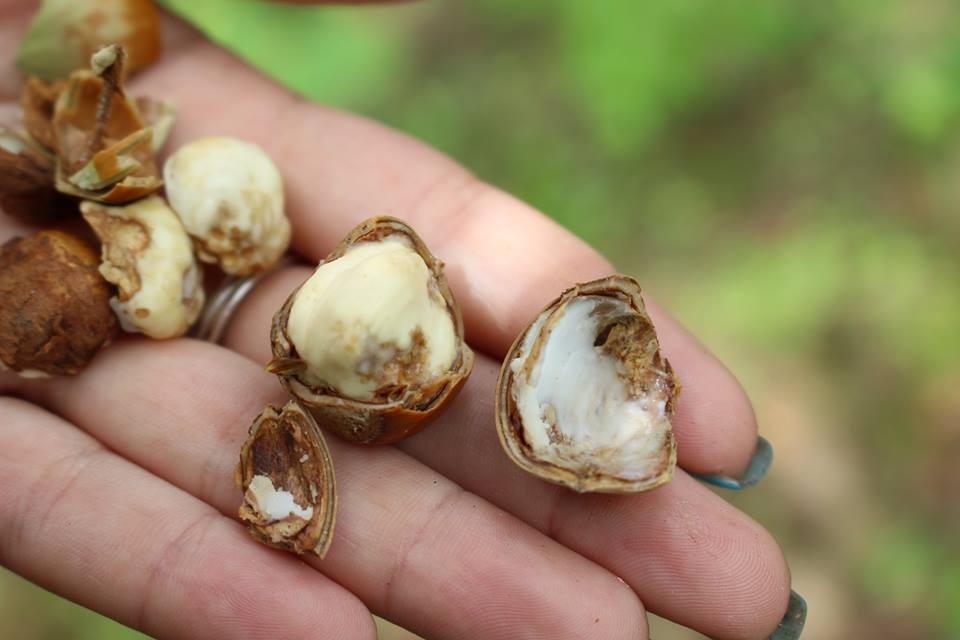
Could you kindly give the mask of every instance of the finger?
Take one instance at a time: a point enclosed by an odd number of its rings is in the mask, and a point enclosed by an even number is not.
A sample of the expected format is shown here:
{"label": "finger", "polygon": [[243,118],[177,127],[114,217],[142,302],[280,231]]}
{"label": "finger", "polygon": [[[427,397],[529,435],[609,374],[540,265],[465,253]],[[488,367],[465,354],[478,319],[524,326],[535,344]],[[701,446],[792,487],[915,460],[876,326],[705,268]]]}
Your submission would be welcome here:
{"label": "finger", "polygon": [[[284,175],[296,247],[312,261],[321,257],[359,220],[376,213],[392,213],[410,221],[447,266],[447,275],[463,309],[469,341],[498,358],[539,309],[569,285],[612,273],[613,267],[580,240],[523,203],[479,181],[443,155],[407,137],[368,120],[301,101],[219,49],[200,43],[169,51],[165,62],[142,75],[140,91],[177,99],[181,111],[171,148],[202,135],[227,134],[253,140],[264,147],[278,162]],[[685,389],[677,418],[682,465],[694,471],[735,475],[745,469],[756,445],[756,425],[751,407],[736,379],[669,315],[650,303],[665,352],[677,370]]]}
{"label": "finger", "polygon": [[[269,328],[273,314],[283,303],[286,298],[312,272],[308,267],[287,267],[263,278],[239,307],[223,338],[224,344],[257,362],[266,363],[270,358]],[[679,412],[673,421],[674,431],[678,441],[677,454],[680,465],[686,469],[695,470],[704,466],[710,469],[711,461],[707,453],[715,450],[717,440],[724,435],[715,433],[711,425],[721,422],[733,423],[736,419],[738,396],[730,398],[724,390],[724,382],[733,378],[725,373],[712,382],[712,388],[717,390],[712,396],[695,395],[701,388],[693,384],[694,393],[684,391]],[[493,422],[478,427],[493,432]],[[479,362],[493,362],[481,354],[477,357]],[[702,422],[703,415],[712,416],[709,422]],[[447,457],[446,452],[438,452],[437,457]],[[688,346],[696,349],[696,343],[691,340]],[[487,401],[492,405],[493,390]],[[450,444],[456,449],[456,441]]]}
{"label": "finger", "polygon": [[[335,538],[325,561],[308,561],[357,595],[374,611],[428,637],[531,638],[643,638],[646,632],[643,610],[633,592],[612,574],[572,552],[391,447],[361,448],[330,440],[340,497]],[[244,358],[219,347],[186,340],[161,343],[130,341],[107,349],[81,377],[19,383],[19,392],[65,415],[114,450],[230,515],[235,514],[241,498],[231,479],[247,426],[266,403],[281,403],[284,397],[270,376]]]}
{"label": "finger", "polygon": [[[480,354],[471,378],[454,404],[436,425],[399,445],[403,450],[470,490],[488,499],[621,576],[635,589],[649,610],[720,638],[747,627],[755,631],[777,623],[784,611],[790,579],[779,547],[761,527],[680,473],[672,486],[636,498],[580,497],[548,485],[519,471],[503,455],[494,427],[492,398],[499,364]],[[254,359],[265,362],[269,355],[267,336],[270,310],[278,308],[285,294],[310,271],[305,266],[270,275],[252,294],[226,336],[227,344]],[[617,517],[599,516],[597,503],[617,506]],[[657,509],[663,509],[663,518],[656,519]],[[701,530],[689,533],[694,524]]]}
{"label": "finger", "polygon": [[[525,474],[504,459],[492,425],[490,398],[498,367],[482,356],[463,392],[436,424],[401,446],[441,472],[623,578],[653,611],[716,637],[757,637],[777,624],[785,608],[790,579],[778,547],[760,526],[681,473],[670,486],[635,497],[578,496]],[[212,486],[224,481],[234,456],[219,465],[205,450],[236,451],[240,436],[237,424],[249,419],[274,392],[274,385],[254,366],[209,345],[182,343],[127,345],[107,350],[82,377],[25,386],[30,398],[47,403],[102,439],[105,443],[181,486],[198,482],[203,489],[187,489],[233,509],[237,493],[224,483],[222,497]],[[363,598],[376,611],[384,606],[369,589],[363,573],[337,553],[337,548],[354,556],[364,544],[356,538],[372,531],[404,548],[408,536],[390,532],[411,525],[396,513],[411,513],[421,520],[424,506],[437,504],[432,494],[448,482],[433,474],[405,483],[398,453],[388,448],[358,449],[331,438],[342,493],[352,491],[359,482],[368,487],[358,495],[344,493],[338,535],[330,555],[333,564],[322,569]],[[448,516],[459,521],[458,533],[442,529],[443,541],[436,541],[428,528],[430,549],[481,549],[485,558],[492,540],[501,541],[504,532],[467,516]],[[538,554],[524,546],[524,537],[508,533],[520,573],[513,577],[520,580]],[[550,580],[556,606],[577,610],[575,605],[560,605],[566,597],[577,597],[564,586],[574,573],[568,569]],[[418,497],[415,506],[402,494],[389,498],[393,510],[381,513],[384,477],[388,488],[402,487]],[[227,425],[217,444],[203,445],[202,436],[214,433],[208,425]],[[105,419],[85,417],[90,406],[114,406]],[[468,561],[469,570],[455,571],[460,576],[484,570],[484,563]],[[381,569],[369,576],[370,582],[382,584],[388,572]],[[508,594],[521,588],[490,585],[485,588]],[[373,515],[352,516],[353,509],[375,510]],[[171,458],[180,461],[177,469],[163,471]],[[503,522],[503,518],[483,505],[485,515]],[[212,465],[199,475],[193,465]],[[488,598],[476,577],[471,584]],[[250,367],[251,381],[239,376]],[[190,439],[176,437],[182,431],[192,434]],[[494,556],[504,558],[496,542]],[[236,390],[228,394],[213,391],[226,388]],[[372,558],[370,564],[391,564]],[[433,576],[446,582],[445,572]],[[189,379],[177,374],[192,371]]]}
{"label": "finger", "polygon": [[240,527],[201,502],[118,457],[59,418],[23,401],[0,397],[0,522],[0,563],[51,590],[149,634],[169,638],[195,637],[198,628],[209,638],[313,638],[321,628],[331,637],[376,638],[370,614],[352,594],[290,557],[269,551],[251,540]]}
{"label": "finger", "polygon": [[[610,273],[614,269],[589,247],[528,206],[478,181],[446,157],[402,135],[364,119],[299,101],[270,81],[204,41],[181,23],[171,23],[165,37],[168,46],[163,63],[141,74],[136,90],[178,100],[181,111],[170,148],[202,135],[229,134],[259,142],[279,162],[285,177],[298,248],[315,261],[359,220],[374,213],[389,212],[410,220],[447,264],[447,273],[462,305],[470,341],[495,355],[502,355],[513,338],[547,301],[571,284]],[[756,424],[751,405],[732,374],[672,318],[648,300],[665,352],[680,376],[685,391],[675,421],[680,464],[691,471],[735,477],[745,470],[756,447]],[[18,40],[19,28],[3,28],[8,43]]]}

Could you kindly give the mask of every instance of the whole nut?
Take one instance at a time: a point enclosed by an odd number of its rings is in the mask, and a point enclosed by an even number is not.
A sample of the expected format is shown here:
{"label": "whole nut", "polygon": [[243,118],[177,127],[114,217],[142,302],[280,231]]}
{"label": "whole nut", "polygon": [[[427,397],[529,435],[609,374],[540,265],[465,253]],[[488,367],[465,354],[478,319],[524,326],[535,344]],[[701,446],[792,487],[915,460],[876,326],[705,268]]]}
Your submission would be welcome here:
{"label": "whole nut", "polygon": [[119,318],[123,329],[130,332],[141,332],[153,338],[163,339],[183,335],[197,318],[203,306],[202,275],[194,258],[190,240],[175,214],[159,196],[152,196],[126,206],[112,207],[89,201],[81,202],[81,212],[102,242],[102,263],[99,269],[105,280],[118,286],[118,295],[109,302]]}
{"label": "whole nut", "polygon": [[108,302],[112,291],[97,271],[98,260],[95,252],[75,237],[58,231],[42,231],[29,237],[10,240],[0,248],[0,368],[8,368],[27,377],[74,374],[87,365],[101,347],[108,342],[117,331],[117,322]]}
{"label": "whole nut", "polygon": [[621,493],[645,491],[670,481],[676,461],[676,445],[670,423],[680,388],[669,362],[661,356],[654,327],[645,309],[638,283],[627,276],[617,275],[572,287],[551,303],[515,341],[503,364],[497,385],[496,412],[498,433],[505,452],[521,468],[541,478],[578,490]]}
{"label": "whole nut", "polygon": [[244,499],[239,512],[240,518],[248,524],[251,535],[265,544],[300,554],[310,551],[323,558],[332,540],[336,514],[336,485],[330,455],[325,441],[313,418],[296,403],[291,400],[283,408],[267,407],[254,421],[241,451],[239,464],[235,473],[235,481],[244,492]]}
{"label": "whole nut", "polygon": [[456,393],[468,377],[475,357],[465,342],[461,314],[443,273],[443,267],[409,226],[396,218],[382,217],[368,220],[353,230],[319,266],[313,275],[292,294],[274,318],[271,335],[274,358],[267,369],[279,375],[282,385],[311,411],[321,425],[354,442],[369,444],[392,443],[423,428]]}
{"label": "whole nut", "polygon": [[45,0],[34,17],[21,44],[17,59],[18,66],[28,74],[38,76],[48,81],[67,76],[72,70],[86,65],[92,54],[102,45],[115,42],[125,47],[129,54],[128,69],[132,71],[150,64],[159,57],[161,48],[160,13],[151,0],[98,0],[94,2],[78,2],[74,0]]}
{"label": "whole nut", "polygon": [[195,242],[199,259],[218,263],[225,273],[240,276],[267,270],[278,261],[290,244],[291,226],[284,212],[283,184],[279,172],[271,159],[257,145],[227,137],[209,137],[196,140],[181,147],[166,162],[163,170],[167,197]]}

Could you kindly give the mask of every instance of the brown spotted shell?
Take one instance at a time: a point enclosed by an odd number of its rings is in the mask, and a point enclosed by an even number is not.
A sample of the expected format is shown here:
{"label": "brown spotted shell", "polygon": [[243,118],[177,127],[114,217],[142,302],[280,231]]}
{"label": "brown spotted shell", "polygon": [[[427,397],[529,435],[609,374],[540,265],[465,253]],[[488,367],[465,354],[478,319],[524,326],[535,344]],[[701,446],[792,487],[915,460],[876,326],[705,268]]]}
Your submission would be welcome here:
{"label": "brown spotted shell", "polygon": [[475,356],[465,342],[462,315],[450,289],[443,271],[443,263],[432,254],[417,233],[403,221],[389,216],[381,216],[367,220],[354,229],[320,264],[339,259],[353,244],[377,240],[393,234],[402,234],[408,238],[429,269],[453,319],[460,350],[448,372],[431,380],[427,384],[408,388],[399,399],[380,403],[342,397],[334,388],[313,386],[297,376],[303,365],[285,329],[293,302],[299,289],[294,291],[273,318],[271,333],[273,359],[267,370],[277,374],[283,387],[310,410],[320,425],[347,440],[360,444],[386,444],[396,442],[423,429],[459,391],[471,372]]}
{"label": "brown spotted shell", "polygon": [[[235,472],[235,483],[246,493],[238,515],[246,523],[252,536],[267,545],[302,554],[309,551],[323,558],[332,540],[336,516],[337,494],[332,462],[324,437],[311,415],[293,400],[281,408],[268,406],[254,420],[240,454],[240,460]],[[251,484],[257,476],[268,478],[275,489],[289,492],[297,506],[313,510],[308,519],[292,513],[276,520],[266,517],[263,505],[258,504],[257,493],[251,490]]]}
{"label": "brown spotted shell", "polygon": [[[640,342],[639,348],[631,349],[635,353],[643,353],[643,363],[631,365],[640,376],[659,377],[660,388],[665,390],[665,413],[668,419],[673,415],[680,386],[668,361],[662,357],[652,321],[646,311],[638,283],[628,276],[615,275],[573,286],[548,305],[514,342],[505,359],[497,382],[496,397],[496,421],[498,434],[504,451],[513,462],[526,471],[540,478],[582,492],[633,493],[652,489],[670,481],[676,462],[676,443],[671,431],[667,432],[663,445],[659,450],[655,468],[643,476],[628,478],[604,474],[582,463],[566,465],[538,458],[524,436],[524,426],[513,389],[516,375],[512,363],[519,358],[527,358],[525,350],[528,334],[535,330],[540,331],[528,352],[536,359],[549,339],[556,321],[572,301],[582,296],[609,298],[626,304],[630,311],[631,334]],[[605,335],[597,335],[597,341],[606,340]]]}

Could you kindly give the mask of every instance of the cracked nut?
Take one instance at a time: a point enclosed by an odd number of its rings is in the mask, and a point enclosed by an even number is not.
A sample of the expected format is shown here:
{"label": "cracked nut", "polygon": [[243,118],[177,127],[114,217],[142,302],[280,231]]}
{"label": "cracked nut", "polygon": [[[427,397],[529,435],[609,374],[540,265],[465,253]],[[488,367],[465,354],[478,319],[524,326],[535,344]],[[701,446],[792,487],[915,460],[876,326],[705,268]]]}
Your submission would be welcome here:
{"label": "cracked nut", "polygon": [[235,473],[235,481],[245,495],[238,514],[248,525],[251,535],[265,544],[300,554],[310,551],[322,558],[331,544],[336,514],[336,489],[332,463],[324,438],[312,416],[295,402],[290,400],[283,408],[267,407],[254,421],[241,451],[239,464]]}
{"label": "cracked nut", "polygon": [[[51,122],[57,158],[55,180],[56,188],[67,195],[113,204],[130,202],[155,192],[162,184],[154,155],[162,140],[155,140],[155,135],[164,138],[170,122],[147,122],[136,101],[128,98],[123,91],[123,70],[126,58],[125,50],[116,44],[99,49],[91,58],[92,70],[79,70],[72,73],[55,101]],[[151,115],[163,111],[165,119],[169,110],[151,109]]]}
{"label": "cracked nut", "polygon": [[321,425],[352,441],[364,444],[393,443],[423,428],[457,392],[470,374],[475,356],[465,342],[461,314],[443,272],[443,267],[409,226],[394,217],[371,218],[353,230],[290,297],[274,317],[271,338],[274,358],[267,369],[277,374],[283,386],[310,409]]}
{"label": "cracked nut", "polygon": [[104,279],[118,287],[118,295],[109,301],[120,321],[122,328],[129,332],[141,332],[153,338],[163,339],[183,335],[197,318],[204,303],[202,275],[194,258],[190,240],[175,214],[159,196],[151,196],[131,204],[120,207],[107,206],[90,201],[81,202],[81,213],[102,242],[102,263],[99,268]]}
{"label": "cracked nut", "polygon": [[9,240],[0,249],[0,369],[10,369],[26,377],[75,374],[83,368],[117,331],[117,322],[108,302],[112,291],[97,271],[98,260],[95,252],[77,238],[59,231],[42,231],[28,237]]}
{"label": "cracked nut", "polygon": [[266,271],[278,261],[289,245],[291,228],[284,211],[284,195],[280,173],[268,155],[256,145],[228,137],[207,137],[188,143],[179,149],[166,161],[163,171],[167,197],[194,241],[199,258],[205,262],[218,263],[225,273],[240,276]]}
{"label": "cracked nut", "polygon": [[639,285],[632,278],[618,275],[574,286],[549,305],[517,339],[506,356],[497,384],[496,413],[498,433],[505,452],[521,468],[543,479],[581,491],[624,493],[646,491],[670,481],[676,462],[676,445],[670,425],[680,387],[669,362],[662,357],[653,324],[645,309]]}

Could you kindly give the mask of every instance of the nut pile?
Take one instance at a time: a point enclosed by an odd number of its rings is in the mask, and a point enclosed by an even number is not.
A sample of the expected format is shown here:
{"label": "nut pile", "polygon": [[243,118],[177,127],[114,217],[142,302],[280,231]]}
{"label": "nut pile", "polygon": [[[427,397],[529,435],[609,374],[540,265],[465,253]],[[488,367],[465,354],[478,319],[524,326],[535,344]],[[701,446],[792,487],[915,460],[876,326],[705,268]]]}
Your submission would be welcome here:
{"label": "nut pile", "polygon": [[89,69],[73,70],[67,77],[49,82],[31,76],[21,92],[22,128],[0,128],[0,204],[5,212],[24,222],[58,227],[7,242],[0,250],[0,263],[10,266],[0,271],[0,367],[31,376],[76,374],[121,330],[163,339],[185,335],[201,313],[205,300],[203,263],[217,264],[226,276],[248,276],[268,269],[280,259],[290,241],[290,225],[284,212],[283,186],[277,168],[264,152],[251,143],[220,137],[199,139],[182,146],[164,165],[165,186],[158,155],[174,123],[174,105],[147,97],[129,97],[124,88],[128,55],[123,47],[114,43],[93,51]]}
{"label": "nut pile", "polygon": [[[271,269],[286,252],[291,236],[280,173],[267,155],[252,143],[221,137],[203,138],[184,145],[161,164],[157,157],[173,125],[175,111],[171,103],[125,94],[125,73],[152,61],[159,52],[159,24],[148,0],[114,0],[126,14],[107,12],[106,23],[126,15],[131,53],[119,44],[93,47],[100,24],[78,4],[65,18],[45,4],[31,29],[62,30],[65,19],[85,37],[72,39],[60,59],[44,48],[50,38],[27,38],[19,63],[33,75],[22,88],[22,128],[0,128],[0,209],[28,224],[59,225],[0,246],[0,367],[30,377],[78,374],[121,329],[160,340],[185,335],[204,309],[206,265],[215,265],[224,277],[245,277]],[[256,540],[281,549],[324,556],[332,541],[337,500],[332,460],[322,429],[362,445],[392,443],[424,429],[456,395],[472,372],[475,356],[466,342],[462,315],[440,262],[411,227],[395,217],[371,217],[350,232],[274,315],[270,335],[273,357],[268,367],[292,398],[284,407],[266,407],[251,424],[234,478],[244,497],[238,514]],[[509,459],[534,476],[577,490],[623,493],[649,490],[670,481],[677,460],[671,424],[680,386],[661,349],[636,281],[617,275],[569,288],[532,320],[507,353],[496,387],[495,420],[500,442]],[[89,70],[64,66],[79,55],[89,60]]]}

